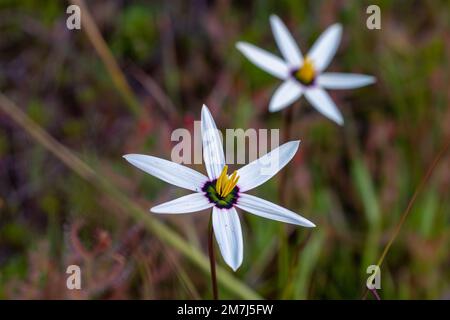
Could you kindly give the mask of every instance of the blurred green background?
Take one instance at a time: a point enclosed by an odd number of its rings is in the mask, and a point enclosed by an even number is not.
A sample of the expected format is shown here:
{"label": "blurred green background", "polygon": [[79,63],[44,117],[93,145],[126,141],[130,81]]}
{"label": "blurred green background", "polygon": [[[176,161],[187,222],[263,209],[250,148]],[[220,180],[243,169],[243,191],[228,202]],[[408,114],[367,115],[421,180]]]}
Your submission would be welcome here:
{"label": "blurred green background", "polygon": [[[219,128],[280,128],[283,133],[282,113],[268,114],[268,100],[280,82],[247,61],[233,46],[241,39],[278,54],[269,24],[270,13],[281,16],[305,53],[324,28],[338,21],[343,24],[343,40],[329,70],[376,75],[377,84],[356,90],[331,91],[331,95],[345,116],[345,127],[339,127],[315,111],[304,99],[295,107],[292,139],[302,139],[300,151],[289,165],[288,207],[316,223],[316,229],[295,228],[241,213],[244,235],[244,263],[234,276],[264,298],[291,299],[360,299],[364,293],[368,266],[376,263],[421,179],[444,143],[450,139],[449,77],[450,37],[450,1],[205,1],[88,1],[89,11],[131,88],[131,96],[121,93],[87,35],[86,25],[80,30],[66,29],[66,1],[0,0],[0,90],[51,135],[74,152],[144,210],[182,194],[178,188],[172,187],[128,165],[121,156],[127,153],[145,153],[169,159],[173,145],[169,134],[179,126],[192,130],[193,120],[199,120],[202,103],[208,104]],[[104,194],[72,172],[4,114],[0,112],[0,299],[39,299],[62,298],[104,299],[211,298],[210,278],[198,266],[110,201]],[[450,298],[450,169],[448,153],[443,156],[415,204],[381,269],[381,299]],[[156,216],[185,240],[206,255],[208,212],[196,215]],[[71,291],[66,288],[66,267],[71,264],[81,265],[83,290]],[[374,3],[381,7],[382,30],[366,29],[366,7]],[[278,175],[254,193],[277,203]],[[220,298],[240,298],[221,285]]]}

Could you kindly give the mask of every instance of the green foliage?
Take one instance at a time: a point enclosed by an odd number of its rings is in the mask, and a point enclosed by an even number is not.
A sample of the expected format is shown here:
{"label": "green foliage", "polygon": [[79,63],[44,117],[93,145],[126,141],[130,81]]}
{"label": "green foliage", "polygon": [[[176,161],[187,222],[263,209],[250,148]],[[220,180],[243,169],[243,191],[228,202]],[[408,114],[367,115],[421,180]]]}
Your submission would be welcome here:
{"label": "green foliage", "polygon": [[116,56],[127,59],[139,63],[143,62],[150,57],[154,49],[154,44],[158,39],[158,28],[155,10],[148,6],[140,5],[131,5],[125,8],[116,21],[115,26],[116,31],[112,39],[111,46]]}

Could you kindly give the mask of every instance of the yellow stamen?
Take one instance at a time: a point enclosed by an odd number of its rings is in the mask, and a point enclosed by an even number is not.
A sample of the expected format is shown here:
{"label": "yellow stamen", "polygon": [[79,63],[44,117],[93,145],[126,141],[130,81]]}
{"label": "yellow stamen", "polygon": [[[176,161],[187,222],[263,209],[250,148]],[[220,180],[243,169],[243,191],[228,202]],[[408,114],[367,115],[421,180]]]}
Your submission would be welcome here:
{"label": "yellow stamen", "polygon": [[296,75],[298,79],[305,83],[311,83],[314,78],[315,74],[315,70],[312,61],[309,57],[306,57],[302,66],[297,72]]}
{"label": "yellow stamen", "polygon": [[235,170],[229,179],[228,182],[228,183],[224,190],[223,189],[223,194],[226,195],[230,193],[231,192],[235,185],[234,183],[236,178],[237,173]]}
{"label": "yellow stamen", "polygon": [[228,167],[229,166],[225,165],[216,183],[216,190],[218,194],[222,197],[224,197],[228,195],[235,187],[236,186],[239,179],[239,176],[237,175],[237,171],[234,171],[230,178],[227,174]]}
{"label": "yellow stamen", "polygon": [[225,165],[221,173],[221,174],[217,180],[216,185],[216,190],[218,194],[221,194],[222,186],[222,181],[224,176],[226,176],[228,167],[229,166]]}

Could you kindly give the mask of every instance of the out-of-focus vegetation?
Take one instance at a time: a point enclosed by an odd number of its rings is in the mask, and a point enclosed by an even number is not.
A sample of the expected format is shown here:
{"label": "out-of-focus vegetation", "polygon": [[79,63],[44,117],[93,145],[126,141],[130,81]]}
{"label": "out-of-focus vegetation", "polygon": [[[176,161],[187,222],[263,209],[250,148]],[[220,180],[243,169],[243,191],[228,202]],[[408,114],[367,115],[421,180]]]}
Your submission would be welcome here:
{"label": "out-of-focus vegetation", "polygon": [[[144,208],[177,197],[182,192],[128,165],[121,156],[126,153],[145,153],[169,159],[174,144],[169,141],[172,130],[181,126],[193,130],[193,120],[199,120],[201,104],[208,104],[220,128],[282,128],[282,113],[268,114],[268,100],[279,82],[247,61],[233,46],[240,39],[277,52],[269,23],[269,14],[276,13],[285,21],[304,52],[327,26],[338,21],[344,26],[343,40],[329,70],[375,74],[378,84],[360,89],[330,92],[346,118],[341,128],[314,111],[303,98],[295,108],[292,138],[303,140],[300,151],[290,165],[288,207],[314,221],[318,227],[312,230],[287,226],[288,248],[280,248],[280,224],[242,213],[245,248],[244,263],[235,276],[265,298],[301,299],[342,298],[359,299],[364,292],[367,266],[376,263],[422,177],[444,143],[450,139],[449,77],[450,37],[450,3],[446,1],[177,1],[88,1],[89,10],[140,103],[140,115],[130,112],[83,29],[73,32],[66,28],[66,1],[0,1],[0,91],[18,104],[38,124],[81,157]],[[99,192],[61,164],[8,118],[0,113],[0,298],[211,298],[210,278],[173,249],[133,220]],[[448,298],[450,293],[450,196],[450,155],[446,153],[416,201],[381,270],[381,298]],[[208,214],[156,217],[173,227],[187,241],[206,253]],[[67,265],[79,264],[83,271],[83,290],[74,292],[65,287]],[[381,7],[382,30],[366,29],[366,6],[376,2]],[[255,192],[261,196],[277,203],[278,176]],[[222,298],[236,297],[222,289]],[[280,252],[288,252],[284,260],[279,258]]]}

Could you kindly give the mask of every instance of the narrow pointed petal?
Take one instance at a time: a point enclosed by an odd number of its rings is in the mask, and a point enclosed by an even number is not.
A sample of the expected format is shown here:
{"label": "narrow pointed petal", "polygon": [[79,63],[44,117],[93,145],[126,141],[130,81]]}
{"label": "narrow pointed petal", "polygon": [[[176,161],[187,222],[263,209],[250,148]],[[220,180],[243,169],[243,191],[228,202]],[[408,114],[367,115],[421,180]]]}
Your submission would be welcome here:
{"label": "narrow pointed petal", "polygon": [[299,215],[287,209],[268,201],[251,195],[245,194],[241,194],[236,205],[238,207],[243,210],[256,215],[269,219],[287,223],[294,224],[306,227],[315,227],[315,224]]}
{"label": "narrow pointed petal", "polygon": [[293,157],[299,148],[300,141],[290,141],[273,150],[260,158],[255,160],[254,161],[239,169],[237,173],[240,178],[238,183],[239,191],[244,192],[252,189],[262,184],[268,180],[281,170]]}
{"label": "narrow pointed petal", "polygon": [[208,178],[202,174],[194,170],[182,165],[156,157],[138,154],[128,154],[123,156],[130,163],[140,169],[166,182],[176,186],[194,191],[200,191]]}
{"label": "narrow pointed petal", "polygon": [[291,34],[285,25],[278,16],[274,15],[270,16],[270,21],[272,29],[277,45],[285,60],[289,63],[291,67],[300,67],[303,61],[303,58],[300,50],[297,44],[293,38]]}
{"label": "narrow pointed petal", "polygon": [[320,88],[313,88],[306,90],[305,95],[308,100],[316,110],[317,110],[325,116],[334,121],[339,125],[343,125],[344,121],[341,113],[329,95],[324,89]]}
{"label": "narrow pointed petal", "polygon": [[372,84],[376,82],[376,78],[372,76],[359,74],[334,73],[324,73],[319,76],[317,80],[319,86],[329,89],[350,89],[357,88],[365,86]]}
{"label": "narrow pointed petal", "polygon": [[278,78],[282,79],[286,79],[289,75],[289,69],[287,65],[283,60],[276,56],[271,53],[257,47],[251,44],[243,42],[238,42],[235,47],[254,64],[265,71]]}
{"label": "narrow pointed petal", "polygon": [[300,98],[303,92],[303,87],[295,81],[291,80],[287,80],[280,85],[276,90],[274,94],[271,99],[269,106],[269,111],[274,112],[279,111],[285,108]]}
{"label": "narrow pointed petal", "polygon": [[222,142],[221,138],[221,134],[217,128],[213,118],[208,108],[204,104],[203,106],[201,116],[201,126],[203,146],[203,155],[207,172],[211,180],[219,177],[222,170],[225,164],[225,159],[224,155]]}
{"label": "narrow pointed petal", "polygon": [[216,240],[219,246],[220,251],[225,262],[235,271],[239,268],[242,263],[243,257],[243,240],[241,226],[238,214],[234,208],[228,209],[220,209],[214,206],[212,216],[213,228]]}
{"label": "narrow pointed petal", "polygon": [[319,71],[326,69],[330,63],[336,52],[340,42],[342,33],[342,26],[339,24],[334,24],[324,31],[316,41],[309,52],[308,55],[313,61],[315,68]]}
{"label": "narrow pointed petal", "polygon": [[207,198],[203,193],[193,193],[173,200],[156,206],[149,210],[155,213],[175,214],[188,213],[200,211],[215,206]]}

